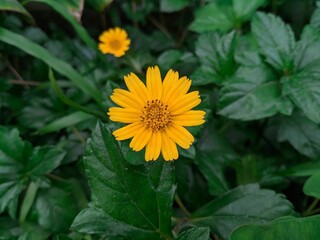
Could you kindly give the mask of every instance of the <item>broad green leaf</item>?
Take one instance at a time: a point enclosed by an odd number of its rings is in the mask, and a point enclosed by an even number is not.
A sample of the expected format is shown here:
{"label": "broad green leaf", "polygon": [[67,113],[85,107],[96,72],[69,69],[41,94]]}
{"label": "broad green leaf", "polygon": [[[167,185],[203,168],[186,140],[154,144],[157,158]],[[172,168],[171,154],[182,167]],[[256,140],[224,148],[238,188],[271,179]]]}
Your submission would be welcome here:
{"label": "broad green leaf", "polygon": [[86,0],[86,4],[87,2],[88,4],[89,5],[94,9],[99,12],[103,12],[104,9],[111,3],[112,3],[113,0]]}
{"label": "broad green leaf", "polygon": [[218,113],[222,115],[233,119],[250,120],[260,119],[274,115],[279,112],[287,115],[291,114],[292,108],[291,102],[287,99],[281,96],[281,93],[278,82],[275,75],[267,67],[242,67],[237,72],[233,78],[227,82],[220,92],[219,107],[220,111]]}
{"label": "broad green leaf", "polygon": [[72,222],[78,211],[75,201],[70,191],[67,191],[64,189],[56,187],[52,187],[47,189],[39,190],[34,204],[29,214],[31,219],[36,219],[39,225],[48,230],[55,233],[66,231],[69,229]]}
{"label": "broad green leaf", "polygon": [[[86,152],[84,156],[84,163],[92,195],[92,203],[89,208],[81,212],[74,221],[71,229],[84,233],[104,233],[110,236],[114,236],[127,238],[133,234],[137,234],[139,239],[150,239],[171,238],[171,210],[172,200],[175,188],[173,183],[174,179],[173,172],[173,167],[171,163],[159,160],[155,162],[151,162],[137,166],[129,164],[124,158],[116,141],[108,128],[103,123],[99,122],[96,127],[93,133],[92,138],[87,141]],[[92,214],[97,215],[94,219]],[[103,225],[96,223],[103,222]]]}
{"label": "broad green leaf", "polygon": [[313,161],[309,162],[300,164],[290,167],[280,173],[283,175],[288,176],[304,177],[308,177],[318,172],[320,168],[320,162],[316,161]]}
{"label": "broad green leaf", "polygon": [[190,77],[192,80],[192,85],[195,86],[201,86],[214,83],[215,84],[219,85],[221,84],[221,80],[218,76],[213,67],[202,66],[195,70],[195,71]]}
{"label": "broad green leaf", "polygon": [[196,11],[195,15],[195,19],[190,26],[190,30],[200,33],[218,30],[224,32],[226,32],[230,30],[234,27],[234,18],[233,14],[232,9],[230,6],[218,5],[214,3],[213,3],[206,5],[197,11]]}
{"label": "broad green leaf", "polygon": [[76,111],[78,112],[74,112],[66,116],[56,120],[45,126],[39,129],[38,132],[41,134],[58,131],[64,128],[75,125],[83,121],[94,118],[94,116],[90,114],[88,114],[84,112]]}
{"label": "broad green leaf", "polygon": [[283,94],[288,96],[304,113],[311,120],[316,123],[320,123],[320,111],[317,111],[317,109],[320,109],[320,93],[318,90],[320,87],[320,83],[318,75],[314,74],[310,74],[303,72],[302,73],[285,78],[282,80],[283,88]]}
{"label": "broad green leaf", "polygon": [[202,207],[193,213],[190,220],[193,223],[198,226],[209,226],[211,230],[224,239],[228,239],[232,231],[243,225],[250,224],[261,224],[266,223],[278,217],[294,214],[293,207],[289,201],[285,199],[284,195],[278,194],[271,190],[261,189],[255,183],[250,185],[240,186],[220,196],[211,202]]}
{"label": "broad green leaf", "polygon": [[278,141],[288,141],[296,150],[302,154],[314,159],[320,159],[320,126],[316,124],[304,116],[304,114],[300,112],[296,112],[291,116],[282,116],[280,119],[280,123],[278,133]]}
{"label": "broad green leaf", "polygon": [[188,5],[191,1],[189,0],[174,0],[176,1],[168,0],[160,0],[160,11],[165,12],[173,12],[178,11],[182,9]]}
{"label": "broad green leaf", "polygon": [[14,0],[2,0],[0,3],[0,11],[4,10],[5,11],[12,11],[20,13],[24,15],[33,23],[34,23],[34,19],[33,18],[30,14],[19,2],[20,1]]}
{"label": "broad green leaf", "polygon": [[311,196],[316,198],[319,199],[320,199],[320,190],[319,186],[320,180],[320,171],[318,167],[318,171],[309,178],[308,178],[303,187],[303,191],[307,196]]}
{"label": "broad green leaf", "polygon": [[269,239],[285,240],[318,239],[320,234],[320,230],[319,226],[320,222],[320,215],[317,215],[309,217],[301,218],[287,217],[279,218],[268,224],[260,225],[250,225],[241,227],[235,230],[231,235],[230,240],[241,240],[248,239],[271,240]]}
{"label": "broad green leaf", "polygon": [[252,16],[253,14],[258,8],[266,3],[266,0],[249,0],[251,1],[243,0],[233,0],[233,8],[235,15],[236,18],[242,22],[243,21],[249,20]]}
{"label": "broad green leaf", "polygon": [[99,105],[102,101],[102,94],[92,82],[88,79],[86,79],[70,65],[54,56],[50,53],[44,48],[36,44],[24,37],[18,34],[14,33],[9,30],[0,27],[0,41],[4,42],[10,45],[14,46],[31,55],[43,61],[54,69],[61,74],[65,76],[70,79],[73,83],[85,93],[87,94],[97,101]]}
{"label": "broad green leaf", "polygon": [[207,240],[211,239],[210,236],[210,229],[207,227],[200,227],[198,228],[194,227],[182,232],[181,232],[177,238],[177,240]]}
{"label": "broad green leaf", "polygon": [[293,67],[293,60],[292,53],[295,46],[295,41],[293,32],[291,28],[283,22],[280,18],[275,16],[271,14],[267,14],[260,12],[254,16],[251,26],[252,30],[255,37],[262,52],[266,58],[266,61],[273,66],[273,67],[286,73],[291,71]]}
{"label": "broad green leaf", "polygon": [[81,20],[82,11],[83,5],[84,4],[83,0],[77,0],[77,4],[72,3],[72,1],[66,1],[46,0],[28,0],[24,3],[32,2],[36,2],[43,3],[51,7],[70,23],[80,38],[90,47],[95,50],[97,49],[97,43],[93,40],[84,27],[82,27],[79,23]]}

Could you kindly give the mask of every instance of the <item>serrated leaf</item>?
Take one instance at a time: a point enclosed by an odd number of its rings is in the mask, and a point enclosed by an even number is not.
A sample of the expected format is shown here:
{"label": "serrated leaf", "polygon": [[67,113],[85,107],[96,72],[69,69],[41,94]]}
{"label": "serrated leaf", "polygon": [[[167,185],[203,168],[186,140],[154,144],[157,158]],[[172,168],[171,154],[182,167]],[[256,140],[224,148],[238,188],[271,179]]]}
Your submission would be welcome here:
{"label": "serrated leaf", "polygon": [[161,68],[165,70],[169,70],[174,64],[180,60],[183,54],[180,51],[176,50],[169,50],[164,52],[159,56],[157,61]]}
{"label": "serrated leaf", "polygon": [[214,83],[215,84],[219,85],[221,84],[221,80],[218,76],[217,74],[212,67],[202,66],[201,67],[195,70],[195,71],[190,77],[192,80],[192,85],[195,86],[201,86]]}
{"label": "serrated leaf", "polygon": [[267,14],[260,12],[254,16],[251,26],[252,30],[255,37],[262,52],[266,58],[267,62],[277,69],[286,72],[290,72],[293,67],[293,60],[292,53],[295,46],[295,41],[293,32],[291,28],[283,22],[280,18],[275,16],[271,14]]}
{"label": "serrated leaf", "polygon": [[241,227],[234,231],[231,236],[230,240],[256,239],[263,240],[277,239],[278,240],[286,240],[317,239],[320,234],[319,223],[320,225],[320,215],[317,215],[309,217],[303,218],[285,217],[277,219],[272,222],[268,224],[262,225],[250,225]]}
{"label": "serrated leaf", "polygon": [[232,12],[232,8],[229,6],[221,5],[217,5],[216,3],[212,3],[203,7],[197,11],[196,11],[195,15],[195,19],[190,26],[190,30],[200,33],[218,30],[223,32],[227,32],[228,31],[234,27],[234,17]]}
{"label": "serrated leaf", "polygon": [[[135,166],[128,163],[124,158],[116,141],[108,128],[103,123],[99,122],[90,140],[88,140],[84,160],[87,175],[92,195],[92,203],[91,208],[84,210],[90,213],[98,211],[100,217],[106,220],[103,226],[99,229],[99,233],[103,232],[108,235],[126,238],[132,234],[139,234],[140,239],[158,239],[171,235],[171,207],[174,190],[172,164],[162,161],[151,162],[144,165]],[[83,213],[77,216],[72,226],[74,230],[85,233],[90,232],[95,232],[95,222],[102,220],[89,218],[87,214]],[[109,232],[110,227],[114,230]],[[114,227],[116,222],[117,227]]]}
{"label": "serrated leaf", "polygon": [[168,0],[160,0],[160,11],[163,12],[173,12],[178,11],[182,9],[188,5],[191,1],[189,0],[174,0],[176,1]]}
{"label": "serrated leaf", "polygon": [[252,16],[255,11],[261,6],[266,3],[266,0],[249,0],[251,1],[243,0],[233,0],[233,8],[236,18],[242,22],[242,21],[249,20]]}
{"label": "serrated leaf", "polygon": [[320,5],[318,0],[317,4],[317,8],[314,11],[311,17],[310,24],[315,27],[318,28],[320,28]]}
{"label": "serrated leaf", "polygon": [[278,141],[287,141],[298,151],[302,154],[314,159],[320,159],[320,126],[316,124],[304,116],[304,114],[300,112],[295,112],[291,117],[282,116],[280,119],[280,123],[278,133]]}
{"label": "serrated leaf", "polygon": [[281,93],[277,79],[269,69],[265,67],[241,67],[232,79],[227,81],[225,85],[220,92],[221,95],[219,101],[219,114],[233,119],[250,120],[260,119],[271,116],[279,112],[289,115],[293,109],[291,102],[281,96]]}
{"label": "serrated leaf", "polygon": [[198,226],[209,226],[211,230],[224,239],[228,239],[232,231],[241,226],[247,224],[267,223],[267,222],[279,217],[293,214],[294,213],[292,204],[281,194],[278,194],[271,190],[262,189],[256,184],[247,185],[238,187],[220,196],[211,202],[194,212],[191,217],[191,221]]}
{"label": "serrated leaf", "polygon": [[320,123],[320,111],[317,111],[317,109],[320,109],[320,94],[319,90],[320,86],[319,76],[314,74],[310,74],[303,72],[302,73],[285,78],[282,80],[283,88],[283,94],[288,96],[305,114],[307,117],[316,123]]}
{"label": "serrated leaf", "polygon": [[177,240],[209,240],[210,238],[210,229],[207,227],[200,227],[198,228],[194,227],[182,232],[181,232],[177,238]]}

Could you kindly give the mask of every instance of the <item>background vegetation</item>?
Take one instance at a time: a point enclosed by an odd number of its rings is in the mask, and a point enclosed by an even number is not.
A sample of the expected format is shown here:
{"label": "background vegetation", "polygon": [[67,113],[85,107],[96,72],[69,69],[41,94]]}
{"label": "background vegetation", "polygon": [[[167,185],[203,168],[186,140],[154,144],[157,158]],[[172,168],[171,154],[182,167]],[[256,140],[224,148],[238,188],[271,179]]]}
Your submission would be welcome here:
{"label": "background vegetation", "polygon": [[[310,0],[139,0],[123,1],[101,0],[0,0],[0,232],[1,239],[174,239],[229,239],[233,240],[252,239],[318,239],[320,219],[320,187],[320,7],[320,3]],[[163,74],[171,67],[194,80],[192,88],[200,91],[202,100],[200,108],[207,112],[205,126],[190,128],[197,140],[188,151],[180,149],[180,158],[173,162],[158,161],[144,164],[143,152],[134,153],[126,142],[118,144],[109,132],[120,126],[108,120],[106,113],[108,108],[113,105],[109,98],[114,88],[123,86],[123,75],[134,72],[144,79],[146,67],[158,64]],[[115,25],[126,29],[131,40],[130,50],[121,58],[101,54],[97,48],[99,33]]]}

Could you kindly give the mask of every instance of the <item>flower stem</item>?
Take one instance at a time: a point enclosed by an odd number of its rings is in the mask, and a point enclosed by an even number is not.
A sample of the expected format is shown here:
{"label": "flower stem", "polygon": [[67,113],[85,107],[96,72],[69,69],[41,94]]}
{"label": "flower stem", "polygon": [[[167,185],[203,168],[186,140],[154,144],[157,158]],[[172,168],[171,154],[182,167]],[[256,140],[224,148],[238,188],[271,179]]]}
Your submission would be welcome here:
{"label": "flower stem", "polygon": [[184,205],[180,198],[178,194],[175,195],[175,200],[178,205],[185,215],[190,216],[190,213]]}

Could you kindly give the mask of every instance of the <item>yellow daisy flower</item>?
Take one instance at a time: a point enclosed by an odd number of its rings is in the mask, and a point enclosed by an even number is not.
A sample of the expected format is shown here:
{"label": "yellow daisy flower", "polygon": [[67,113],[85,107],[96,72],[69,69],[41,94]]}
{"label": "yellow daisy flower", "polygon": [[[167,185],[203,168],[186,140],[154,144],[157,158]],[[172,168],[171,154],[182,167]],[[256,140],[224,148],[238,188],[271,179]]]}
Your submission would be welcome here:
{"label": "yellow daisy flower", "polygon": [[128,49],[131,41],[128,38],[127,32],[123,29],[116,27],[117,28],[112,28],[107,31],[104,31],[99,37],[99,41],[102,43],[99,43],[98,47],[100,51],[104,54],[105,54],[109,53],[114,55],[115,57],[119,57],[123,56]]}
{"label": "yellow daisy flower", "polygon": [[191,81],[186,77],[179,78],[179,73],[170,69],[162,82],[159,68],[156,66],[147,68],[146,86],[133,72],[124,77],[125,83],[129,90],[115,89],[110,99],[121,107],[111,107],[108,113],[110,120],[127,124],[127,125],[113,132],[117,140],[124,140],[132,138],[129,146],[135,151],[139,151],[146,147],[145,156],[145,161],[157,160],[161,152],[164,160],[174,160],[178,158],[177,144],[184,149],[188,149],[195,139],[184,126],[195,126],[204,123],[204,118],[205,112],[198,110],[190,110],[202,102],[198,91],[187,93],[191,85]]}

